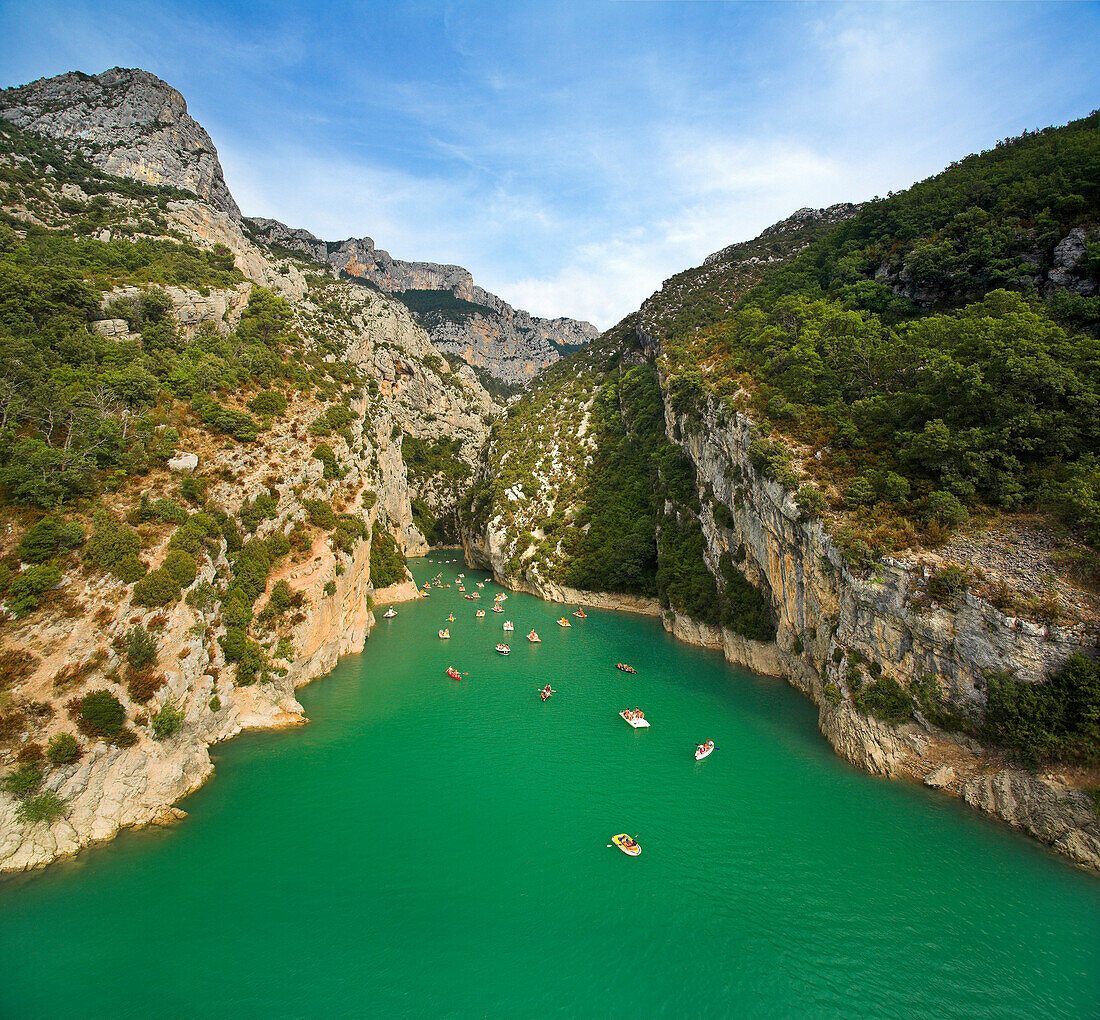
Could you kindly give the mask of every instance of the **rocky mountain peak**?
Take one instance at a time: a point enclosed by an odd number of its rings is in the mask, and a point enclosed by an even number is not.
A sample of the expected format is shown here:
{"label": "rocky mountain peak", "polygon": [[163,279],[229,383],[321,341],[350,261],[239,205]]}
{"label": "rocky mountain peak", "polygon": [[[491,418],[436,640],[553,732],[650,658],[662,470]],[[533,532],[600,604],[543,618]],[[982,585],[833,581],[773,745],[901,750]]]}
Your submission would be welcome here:
{"label": "rocky mountain peak", "polygon": [[225,182],[215,146],[207,132],[189,114],[182,94],[146,70],[115,67],[96,75],[71,72],[0,91],[0,115],[22,130],[33,131],[75,146],[91,163],[108,173],[153,184],[167,185],[190,191],[239,221],[241,213]]}

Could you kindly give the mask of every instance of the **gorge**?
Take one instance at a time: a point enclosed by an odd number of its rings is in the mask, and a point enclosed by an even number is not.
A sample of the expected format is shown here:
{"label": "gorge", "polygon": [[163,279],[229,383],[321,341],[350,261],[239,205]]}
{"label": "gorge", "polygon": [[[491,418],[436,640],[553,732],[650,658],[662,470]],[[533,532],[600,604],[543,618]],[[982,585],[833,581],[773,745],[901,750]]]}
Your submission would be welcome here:
{"label": "gorge", "polygon": [[[96,76],[67,74],[0,93],[5,397],[3,591],[7,609],[0,660],[7,783],[0,797],[0,869],[34,869],[126,828],[181,818],[176,802],[211,775],[210,746],[243,730],[304,722],[295,689],[363,647],[380,605],[417,596],[404,559],[461,540],[467,562],[508,587],[547,599],[659,614],[666,630],[758,673],[785,678],[815,704],[820,730],[842,756],[873,774],[920,780],[1028,833],[1081,866],[1100,868],[1094,672],[1098,633],[1094,512],[1100,259],[1100,129],[1097,115],[1005,143],[887,200],[804,211],[672,278],[637,313],[599,337],[588,323],[531,317],[481,289],[462,268],[392,259],[368,238],[328,243],[272,220],[244,219],[225,184],[213,144],[176,91],[146,72],[115,69]],[[987,722],[987,700],[1051,687],[1062,676],[1084,676],[1046,758]],[[1011,405],[993,437],[956,409],[989,400],[988,383]],[[928,360],[939,373],[931,381],[911,368]],[[991,384],[993,362],[1015,368]]]}

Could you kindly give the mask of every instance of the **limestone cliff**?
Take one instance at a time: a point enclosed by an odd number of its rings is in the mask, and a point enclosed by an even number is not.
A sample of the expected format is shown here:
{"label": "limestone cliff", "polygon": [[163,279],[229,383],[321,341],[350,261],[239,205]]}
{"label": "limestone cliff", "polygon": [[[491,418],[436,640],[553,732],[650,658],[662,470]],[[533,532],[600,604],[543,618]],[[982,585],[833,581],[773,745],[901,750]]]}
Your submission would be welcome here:
{"label": "limestone cliff", "polygon": [[[304,230],[290,228],[276,220],[251,218],[245,222],[252,236],[281,251],[298,253],[310,259],[329,263],[339,270],[407,301],[437,347],[510,386],[523,386],[541,370],[560,359],[563,349],[579,347],[597,337],[598,331],[592,324],[567,318],[547,319],[533,316],[474,284],[472,275],[463,267],[393,259],[387,251],[376,248],[372,238],[349,239],[339,242],[323,241]],[[442,300],[434,301],[420,292],[439,292]]]}
{"label": "limestone cliff", "polygon": [[207,132],[189,115],[183,96],[149,71],[116,67],[93,76],[73,72],[0,91],[0,115],[21,129],[36,132],[76,146],[91,163],[110,174],[192,192],[216,208],[239,220],[241,214],[226,184],[216,150]]}

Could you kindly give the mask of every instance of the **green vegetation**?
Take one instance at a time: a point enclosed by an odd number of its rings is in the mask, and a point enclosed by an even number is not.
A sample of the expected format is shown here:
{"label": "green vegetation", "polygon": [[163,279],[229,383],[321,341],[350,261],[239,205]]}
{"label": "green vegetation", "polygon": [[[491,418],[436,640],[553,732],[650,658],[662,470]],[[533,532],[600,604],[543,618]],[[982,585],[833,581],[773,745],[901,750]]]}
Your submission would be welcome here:
{"label": "green vegetation", "polygon": [[376,588],[382,588],[406,579],[408,561],[398,547],[392,535],[380,523],[376,523],[371,542],[371,580]]}
{"label": "green vegetation", "polygon": [[80,745],[73,734],[62,732],[51,737],[46,750],[46,757],[53,766],[60,766],[68,764],[76,760],[80,755]]}
{"label": "green vegetation", "polygon": [[158,649],[155,637],[142,626],[134,626],[125,635],[124,642],[127,664],[129,669],[138,671],[150,668],[156,665],[158,657]]}
{"label": "green vegetation", "polygon": [[44,780],[44,776],[41,766],[36,763],[24,763],[6,776],[0,782],[4,790],[16,798],[22,799],[30,796],[39,790]]}
{"label": "green vegetation", "polygon": [[61,573],[57,566],[48,563],[30,567],[13,578],[10,583],[7,594],[7,603],[8,611],[17,618],[28,614],[38,608],[47,592],[57,587],[61,580]]}
{"label": "green vegetation", "polygon": [[79,523],[65,520],[55,515],[48,515],[28,529],[20,541],[17,552],[20,559],[25,562],[37,564],[52,558],[60,553],[78,548],[85,540],[84,529]]}
{"label": "green vegetation", "polygon": [[408,307],[416,319],[426,326],[430,326],[441,320],[461,322],[472,316],[492,317],[496,315],[489,307],[456,297],[452,291],[438,290],[404,290],[391,295]]}
{"label": "green vegetation", "polygon": [[1004,673],[991,674],[986,681],[987,706],[982,736],[990,742],[1011,749],[1027,764],[1033,767],[1042,762],[1065,762],[1091,766],[1100,765],[1100,663],[1078,654],[1069,658],[1061,670],[1044,682],[1029,682]]}
{"label": "green vegetation", "polygon": [[123,727],[126,717],[124,708],[117,698],[108,691],[100,689],[89,693],[72,704],[80,731],[91,737],[114,738]]}
{"label": "green vegetation", "polygon": [[47,791],[36,796],[26,798],[18,805],[16,813],[19,821],[25,824],[43,821],[51,822],[56,818],[64,814],[64,803],[58,795],[52,791]]}
{"label": "green vegetation", "polygon": [[854,697],[854,703],[857,709],[863,713],[873,715],[891,724],[898,725],[908,720],[916,706],[914,700],[908,691],[893,677],[885,675],[861,687]]}
{"label": "green vegetation", "polygon": [[183,712],[171,703],[166,703],[153,718],[152,723],[154,736],[159,740],[164,740],[172,736],[181,729],[184,719]]}

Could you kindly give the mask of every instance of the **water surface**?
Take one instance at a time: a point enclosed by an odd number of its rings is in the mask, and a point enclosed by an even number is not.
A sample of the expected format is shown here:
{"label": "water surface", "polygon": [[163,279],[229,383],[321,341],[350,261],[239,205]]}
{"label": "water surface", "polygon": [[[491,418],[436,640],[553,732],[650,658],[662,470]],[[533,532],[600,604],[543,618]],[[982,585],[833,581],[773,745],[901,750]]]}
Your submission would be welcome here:
{"label": "water surface", "polygon": [[[136,831],[41,872],[0,882],[0,1017],[128,1017],[1085,1017],[1100,1014],[1100,880],[1065,863],[1027,839],[921,787],[873,779],[838,760],[816,730],[814,708],[785,684],[731,668],[719,655],[674,642],[651,618],[594,611],[566,631],[553,623],[563,609],[514,593],[494,615],[491,581],[477,604],[446,588],[380,622],[363,652],[299,693],[313,723],[296,731],[247,734],[216,749],[217,777],[181,804],[190,815],[179,827]],[[418,579],[464,570],[451,552],[412,562]],[[644,852],[634,860],[606,846],[620,830],[637,836]],[[633,732],[616,713],[642,706],[653,727]],[[516,623],[508,658],[494,654],[504,618]],[[719,748],[702,764],[693,760],[694,744],[711,737]],[[544,705],[535,692],[548,679],[559,692]],[[459,683],[444,677],[450,663],[469,675]],[[544,638],[536,647],[522,637],[533,625]],[[435,636],[453,611],[449,643]],[[613,668],[622,659],[639,668],[634,677]]]}

